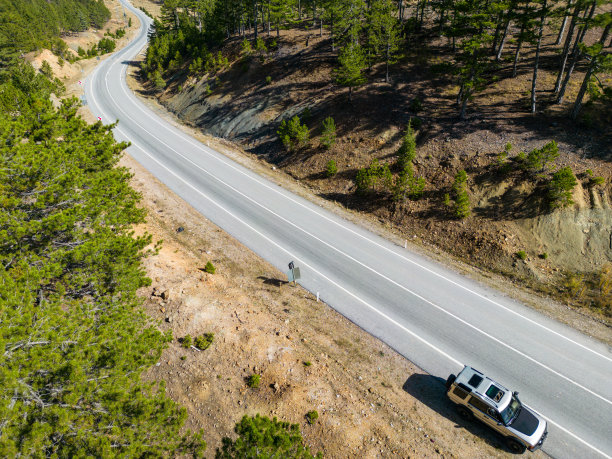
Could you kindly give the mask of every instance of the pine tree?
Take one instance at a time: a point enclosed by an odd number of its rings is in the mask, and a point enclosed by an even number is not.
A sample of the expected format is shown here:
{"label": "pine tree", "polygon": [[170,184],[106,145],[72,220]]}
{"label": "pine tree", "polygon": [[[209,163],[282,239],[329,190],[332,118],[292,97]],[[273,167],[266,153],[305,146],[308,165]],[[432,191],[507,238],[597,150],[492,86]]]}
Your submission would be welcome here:
{"label": "pine tree", "polygon": [[397,20],[393,16],[394,6],[390,0],[374,0],[371,5],[368,15],[369,22],[368,33],[368,40],[376,55],[381,56],[385,64],[385,81],[389,83],[389,65],[395,62],[395,56],[399,48],[400,38]]}
{"label": "pine tree", "polygon": [[459,46],[460,52],[457,58],[460,65],[458,72],[460,88],[457,100],[460,107],[459,119],[465,118],[467,103],[475,93],[483,89],[486,83],[485,74],[490,65],[488,49],[492,40],[491,30],[494,24],[491,20],[489,9],[490,5],[479,0],[467,1],[457,6],[457,17],[455,21],[453,34],[463,37]]}
{"label": "pine tree", "polygon": [[402,139],[402,143],[400,147],[397,152],[398,157],[397,160],[397,165],[400,170],[404,170],[408,165],[410,165],[416,156],[416,137],[411,125],[410,121],[407,126],[406,130]]}
{"label": "pine tree", "polygon": [[0,83],[0,94],[12,94],[2,100],[4,110],[0,113],[0,248],[0,340],[4,349],[0,356],[0,455],[9,457],[28,456],[70,457],[77,456],[136,456],[201,454],[205,446],[200,435],[181,431],[187,412],[165,396],[164,384],[142,383],[141,373],[157,361],[172,336],[160,332],[156,324],[143,312],[137,290],[150,284],[140,263],[151,251],[145,248],[151,244],[150,235],[134,236],[132,226],[144,221],[145,213],[139,206],[140,195],[129,187],[130,172],[117,164],[126,144],[114,142],[110,127],[99,122],[88,126],[77,114],[78,100],[66,99],[56,111],[48,97],[54,83],[43,84],[44,75],[36,73],[27,63],[10,70],[10,76]]}
{"label": "pine tree", "polygon": [[603,31],[600,40],[595,44],[589,47],[583,45],[581,52],[588,57],[590,62],[584,77],[573,107],[570,117],[575,120],[578,116],[583,104],[583,99],[589,85],[596,75],[601,72],[609,72],[612,68],[612,53],[604,51],[604,47],[612,27],[612,16],[609,12],[600,15],[596,18],[596,22],[599,26],[603,27]]}
{"label": "pine tree", "polygon": [[365,83],[366,79],[362,72],[366,67],[366,63],[364,53],[362,47],[350,41],[342,50],[339,56],[340,67],[336,72],[336,81],[340,84],[349,88],[349,101],[352,102],[352,89]]}
{"label": "pine tree", "polygon": [[541,44],[544,26],[545,19],[548,12],[547,0],[542,0],[542,4],[540,12],[540,20],[538,28],[539,32],[537,38],[536,53],[534,63],[534,68],[532,80],[531,95],[531,112],[533,115],[536,111],[536,96],[537,78],[539,67],[539,63]]}
{"label": "pine tree", "polygon": [[455,180],[453,185],[453,189],[455,197],[455,212],[457,217],[461,219],[466,218],[470,215],[470,205],[469,196],[467,192],[467,175],[465,170],[459,170],[455,176]]}

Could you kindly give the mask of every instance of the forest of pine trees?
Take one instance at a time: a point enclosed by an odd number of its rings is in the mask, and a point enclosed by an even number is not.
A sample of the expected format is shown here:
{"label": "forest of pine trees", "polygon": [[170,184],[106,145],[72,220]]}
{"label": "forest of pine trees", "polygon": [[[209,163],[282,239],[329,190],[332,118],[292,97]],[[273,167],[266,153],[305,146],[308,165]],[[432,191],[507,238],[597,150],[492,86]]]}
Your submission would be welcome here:
{"label": "forest of pine trees", "polygon": [[100,28],[110,19],[110,13],[104,4],[103,0],[55,0],[51,2],[44,0],[32,0],[28,1],[16,0],[0,0],[0,59],[5,60],[11,56],[22,54],[42,47],[51,48],[54,43],[58,43],[63,33],[83,31],[91,27]]}
{"label": "forest of pine trees", "polygon": [[130,173],[116,165],[126,145],[115,141],[109,127],[99,122],[90,126],[77,115],[78,99],[65,99],[58,109],[51,102],[50,95],[62,96],[65,87],[48,69],[39,72],[19,58],[19,54],[61,39],[62,32],[103,26],[110,14],[101,1],[62,1],[3,2],[0,13],[0,265],[0,456],[92,457],[198,454],[207,446],[200,435],[181,431],[187,411],[166,397],[163,384],[143,383],[141,374],[157,361],[172,336],[161,333],[155,323],[145,315],[135,290],[150,283],[140,262],[149,253],[150,235],[135,237],[131,227],[144,221],[145,213],[139,206],[140,197],[129,185]]}
{"label": "forest of pine trees", "polygon": [[[221,44],[224,39],[238,35],[254,40],[262,36],[278,36],[281,29],[307,25],[320,34],[325,31],[331,39],[332,50],[337,51],[339,60],[336,81],[350,90],[366,81],[365,70],[375,64],[384,64],[385,80],[389,82],[389,70],[403,50],[413,46],[416,40],[442,40],[449,51],[450,60],[446,66],[460,88],[457,97],[458,115],[464,118],[470,99],[497,78],[502,62],[512,62],[515,77],[519,61],[529,50],[530,60],[521,64],[531,67],[530,111],[534,113],[538,110],[537,91],[553,90],[555,103],[562,102],[575,69],[584,70],[581,87],[570,114],[572,118],[577,118],[587,93],[591,99],[612,98],[612,90],[597,77],[612,68],[610,27],[612,23],[609,0],[539,0],[526,2],[519,0],[419,0],[415,2],[381,0],[166,0],[163,7],[161,20],[156,20],[143,70],[149,79],[159,79],[165,71],[175,69],[183,63],[200,59],[203,64],[191,70],[205,72],[215,68],[215,57],[209,50]],[[548,37],[555,33],[555,43],[545,43],[556,52],[557,77],[555,87],[545,88],[538,78],[545,29]]]}
{"label": "forest of pine trees", "polygon": [[109,127],[99,122],[90,126],[76,114],[79,103],[76,98],[66,99],[58,109],[54,108],[48,95],[61,93],[62,87],[26,63],[15,63],[0,72],[0,370],[0,457],[140,456],[197,453],[206,447],[200,435],[179,434],[187,412],[167,397],[162,384],[142,383],[141,374],[157,361],[171,337],[160,332],[156,324],[145,315],[135,290],[150,283],[140,263],[152,239],[147,235],[135,237],[131,226],[144,221],[144,212],[139,206],[140,196],[129,186],[130,172],[116,165],[126,145],[115,141]]}

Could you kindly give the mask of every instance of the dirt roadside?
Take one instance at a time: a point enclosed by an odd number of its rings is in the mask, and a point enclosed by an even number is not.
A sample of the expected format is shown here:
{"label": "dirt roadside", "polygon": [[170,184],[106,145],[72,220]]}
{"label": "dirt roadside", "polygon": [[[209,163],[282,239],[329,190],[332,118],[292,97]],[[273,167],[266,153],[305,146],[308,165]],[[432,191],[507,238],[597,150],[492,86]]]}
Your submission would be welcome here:
{"label": "dirt roadside", "polygon": [[[162,330],[171,329],[175,338],[212,332],[216,335],[213,345],[204,352],[182,349],[177,338],[164,353],[159,364],[148,372],[148,378],[166,381],[168,395],[188,409],[187,428],[203,429],[209,446],[207,456],[211,457],[223,436],[231,436],[234,424],[245,414],[259,413],[298,423],[308,444],[328,457],[508,457],[499,438],[481,426],[460,421],[444,394],[443,381],[428,375],[378,340],[369,335],[298,286],[278,284],[285,276],[218,228],[186,204],[129,157],[125,156],[121,162],[135,173],[133,185],[143,196],[143,203],[149,212],[147,224],[137,229],[164,241],[160,254],[144,262],[154,284],[141,292],[147,297],[145,308],[151,316],[162,321]],[[253,374],[261,374],[261,386],[256,389],[248,388],[244,379]],[[314,426],[307,424],[305,414],[313,409],[320,414]],[[203,273],[203,267],[210,260],[218,271],[214,275]],[[539,451],[534,457],[545,457]]]}

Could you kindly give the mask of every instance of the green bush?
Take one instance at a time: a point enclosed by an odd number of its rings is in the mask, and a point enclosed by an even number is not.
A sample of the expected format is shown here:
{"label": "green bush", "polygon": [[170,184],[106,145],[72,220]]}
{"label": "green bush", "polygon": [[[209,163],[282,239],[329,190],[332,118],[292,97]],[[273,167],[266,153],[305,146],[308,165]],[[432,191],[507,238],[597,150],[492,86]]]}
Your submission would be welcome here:
{"label": "green bush", "polygon": [[212,263],[211,261],[208,261],[205,266],[204,271],[207,273],[211,274],[215,274],[216,270],[216,269]]}
{"label": "green bush", "polygon": [[201,350],[205,350],[209,348],[213,342],[214,340],[214,333],[206,333],[194,339],[194,346],[199,349]]}
{"label": "green bush", "polygon": [[116,44],[114,40],[110,38],[103,38],[98,42],[97,46],[98,50],[103,54],[110,53],[114,51],[116,46]]}
{"label": "green bush", "polygon": [[538,150],[538,147],[527,154],[524,163],[524,167],[527,169],[543,172],[548,164],[555,160],[559,156],[558,147],[555,141],[551,141]]}
{"label": "green bush", "polygon": [[414,132],[412,128],[412,119],[408,124],[406,130],[402,139],[402,143],[400,147],[397,152],[397,163],[396,163],[400,170],[404,170],[409,163],[410,165],[416,156],[416,137]]}
{"label": "green bush", "polygon": [[43,60],[40,68],[40,72],[48,78],[51,79],[53,78],[53,72],[51,67],[49,63],[45,60]]}
{"label": "green bush", "polygon": [[422,196],[426,182],[423,177],[415,177],[412,165],[412,163],[408,163],[399,175],[395,177],[391,190],[393,195],[393,200],[403,202],[407,198],[413,200],[417,200]]}
{"label": "green bush", "polygon": [[239,423],[235,425],[234,431],[239,437],[235,440],[225,437],[222,441],[222,449],[217,449],[216,457],[227,459],[260,458],[306,459],[323,458],[320,453],[315,456],[311,454],[309,448],[304,444],[298,425],[279,421],[275,418],[271,420],[265,416],[257,415],[253,417],[245,415]]}
{"label": "green bush", "polygon": [[369,167],[361,169],[358,171],[355,178],[356,194],[363,194],[368,192],[377,188],[378,184],[382,182],[385,189],[392,189],[393,185],[393,177],[387,164],[381,165],[377,159],[373,159]]}
{"label": "green bush", "polygon": [[256,45],[255,47],[256,51],[260,52],[264,52],[264,53],[268,51],[264,41],[259,36],[256,41]]}
{"label": "green bush", "polygon": [[322,126],[321,144],[325,149],[329,149],[335,144],[336,138],[336,128],[334,120],[331,116],[324,119]]}
{"label": "green bush", "polygon": [[605,181],[604,177],[598,176],[596,177],[592,177],[589,182],[589,186],[599,186],[604,184],[605,182]]}
{"label": "green bush", "polygon": [[552,209],[569,206],[573,204],[572,196],[572,192],[577,183],[577,181],[570,167],[565,167],[558,170],[553,176],[549,185],[548,196],[549,194],[549,204]]}
{"label": "green bush", "polygon": [[164,89],[166,85],[166,83],[158,69],[153,74],[152,79],[154,86],[158,89]]}
{"label": "green bush", "polygon": [[212,64],[214,65],[214,69],[217,70],[221,70],[225,69],[229,67],[229,61],[227,57],[224,57],[221,51],[218,51],[216,59],[213,56],[211,59]]}
{"label": "green bush", "polygon": [[315,410],[311,410],[313,411],[309,411],[306,415],[307,422],[311,425],[315,423],[319,416],[317,411]]}
{"label": "green bush", "polygon": [[182,347],[187,349],[191,347],[192,343],[192,337],[188,334],[184,336],[181,342]]}
{"label": "green bush", "polygon": [[539,258],[544,259],[544,260],[548,258],[548,254],[545,252],[541,253],[539,256]]}
{"label": "green bush", "polygon": [[80,46],[78,46],[77,52],[80,57],[85,57],[86,55],[86,51]]}
{"label": "green bush", "polygon": [[355,184],[356,190],[355,189],[356,194],[364,194],[368,192],[372,187],[373,179],[370,173],[368,168],[359,169],[354,180]]}
{"label": "green bush", "polygon": [[587,285],[584,281],[584,275],[580,273],[573,273],[569,272],[565,274],[564,286],[568,295],[568,296],[574,299],[578,299],[582,297],[587,289]]}
{"label": "green bush", "polygon": [[455,213],[457,217],[461,219],[466,218],[470,215],[470,205],[469,196],[467,192],[467,174],[464,169],[457,172],[453,186],[453,188],[455,195]]}
{"label": "green bush", "polygon": [[417,130],[421,127],[423,122],[421,118],[417,117],[412,117],[410,118],[410,122],[411,124],[413,129]]}
{"label": "green bush", "polygon": [[198,73],[202,71],[203,69],[203,61],[201,57],[196,57],[189,66],[189,74],[193,75]]}
{"label": "green bush", "polygon": [[300,118],[296,115],[288,121],[287,120],[283,120],[277,132],[279,138],[287,150],[290,151],[308,144],[309,138],[309,131],[308,127],[300,122]]}
{"label": "green bush", "polygon": [[518,250],[520,251],[516,252],[516,256],[521,260],[526,260],[527,256],[526,252],[523,250]]}
{"label": "green bush", "polygon": [[512,148],[512,146],[510,142],[508,142],[505,146],[504,150],[497,155],[497,165],[500,169],[500,171],[504,172],[508,172],[509,168],[508,158]]}
{"label": "green bush", "polygon": [[262,377],[258,374],[253,374],[247,378],[247,386],[251,388],[258,388],[260,383],[260,378]]}
{"label": "green bush", "polygon": [[272,77],[270,76],[266,76],[265,81],[267,85],[271,85],[272,83]]}
{"label": "green bush", "polygon": [[449,193],[445,193],[443,198],[443,202],[444,206],[448,206],[447,207],[451,205],[451,201]]}
{"label": "green bush", "polygon": [[304,361],[303,364],[305,367],[308,367],[312,365],[313,364],[309,361]]}
{"label": "green bush", "polygon": [[335,160],[332,159],[327,162],[326,169],[326,173],[327,177],[332,177],[336,175],[338,170],[337,171],[337,166]]}
{"label": "green bush", "polygon": [[242,52],[245,56],[249,56],[251,55],[253,51],[250,41],[245,38],[242,42],[241,46],[241,50]]}

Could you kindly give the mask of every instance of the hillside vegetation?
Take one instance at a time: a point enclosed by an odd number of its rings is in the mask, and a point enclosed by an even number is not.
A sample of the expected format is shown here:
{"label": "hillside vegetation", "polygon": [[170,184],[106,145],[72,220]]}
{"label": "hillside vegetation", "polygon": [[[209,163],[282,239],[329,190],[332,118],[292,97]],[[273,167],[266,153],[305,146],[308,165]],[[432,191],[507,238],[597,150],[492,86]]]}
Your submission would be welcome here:
{"label": "hillside vegetation", "polygon": [[470,263],[505,275],[608,320],[611,312],[608,223],[612,222],[609,191],[610,124],[612,112],[610,81],[610,2],[439,2],[397,3],[383,1],[345,2],[165,3],[141,69],[151,91],[178,116],[212,134],[240,141],[247,149],[311,185],[320,195],[388,223],[407,238],[435,245]]}
{"label": "hillside vegetation", "polygon": [[150,236],[133,237],[131,226],[144,220],[144,212],[138,208],[139,196],[129,186],[130,173],[116,165],[125,144],[115,142],[110,131],[113,126],[88,125],[76,115],[77,99],[66,99],[58,110],[53,107],[48,95],[57,89],[43,74],[36,74],[29,64],[17,64],[4,72],[1,84],[0,148],[0,263],[0,346],[0,455],[7,457],[42,455],[64,457],[87,454],[95,456],[159,454],[170,451],[197,452],[205,446],[199,436],[179,435],[186,411],[165,396],[163,384],[143,384],[140,379],[142,371],[157,361],[171,336],[163,335],[143,312],[135,290],[149,284],[139,263],[149,252]]}
{"label": "hillside vegetation", "polygon": [[570,115],[574,120],[581,111],[587,89],[592,101],[604,96],[609,103],[610,89],[596,76],[612,67],[612,57],[608,51],[612,19],[607,2],[581,0],[566,2],[502,0],[498,1],[473,0],[456,2],[421,0],[412,4],[387,0],[337,0],[304,2],[291,0],[275,0],[247,2],[219,2],[212,0],[189,1],[173,0],[164,3],[161,20],[156,20],[143,70],[147,76],[163,88],[159,75],[167,70],[176,70],[186,59],[191,61],[189,73],[196,75],[224,68],[223,56],[210,53],[207,47],[220,44],[223,39],[239,34],[246,38],[241,48],[246,59],[254,52],[268,51],[262,36],[273,28],[278,39],[281,29],[308,25],[305,16],[310,12],[313,29],[318,26],[320,37],[327,28],[331,51],[338,51],[338,65],[334,76],[337,83],[348,88],[350,100],[353,89],[367,83],[366,70],[380,63],[384,64],[384,80],[389,83],[389,69],[409,47],[434,44],[434,37],[444,39],[449,58],[441,60],[437,66],[438,73],[452,77],[460,87],[456,99],[459,117],[464,119],[469,101],[489,84],[504,77],[502,62],[512,61],[512,78],[517,76],[521,55],[531,48],[536,48],[529,65],[533,72],[529,99],[529,111],[534,114],[537,109],[538,72],[541,65],[544,30],[558,29],[554,46],[558,46],[557,77],[552,89],[556,104],[563,101],[570,80],[576,67],[586,63],[586,69]]}
{"label": "hillside vegetation", "polygon": [[110,13],[104,4],[103,0],[57,0],[52,2],[41,0],[24,1],[20,0],[0,0],[0,56],[4,59],[8,56],[24,53],[40,48],[66,48],[60,37],[66,33],[83,31],[91,27],[100,28],[110,19]]}

